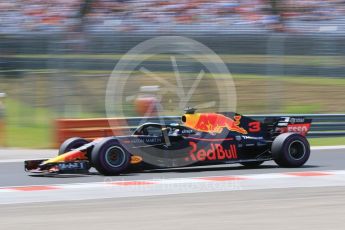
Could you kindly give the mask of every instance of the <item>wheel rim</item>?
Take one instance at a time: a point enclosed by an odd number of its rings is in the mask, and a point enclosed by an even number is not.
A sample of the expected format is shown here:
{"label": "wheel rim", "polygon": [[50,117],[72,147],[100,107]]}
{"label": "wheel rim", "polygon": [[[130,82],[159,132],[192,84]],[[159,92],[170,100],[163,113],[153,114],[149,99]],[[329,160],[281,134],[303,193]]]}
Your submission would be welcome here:
{"label": "wheel rim", "polygon": [[106,159],[107,164],[113,167],[118,167],[124,164],[125,160],[125,154],[124,150],[120,147],[116,146],[114,146],[110,148],[106,151],[105,157],[105,161]]}
{"label": "wheel rim", "polygon": [[290,143],[289,148],[289,155],[295,160],[299,160],[303,158],[305,156],[306,152],[305,144],[301,141],[297,140]]}

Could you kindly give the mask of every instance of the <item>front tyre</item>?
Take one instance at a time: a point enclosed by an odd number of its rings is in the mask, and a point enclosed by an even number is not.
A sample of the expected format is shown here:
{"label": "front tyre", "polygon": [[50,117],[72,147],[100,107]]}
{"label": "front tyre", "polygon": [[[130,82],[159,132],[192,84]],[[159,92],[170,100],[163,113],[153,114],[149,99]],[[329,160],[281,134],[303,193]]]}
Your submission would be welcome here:
{"label": "front tyre", "polygon": [[[64,141],[61,145],[59,149],[58,155],[61,155],[68,152],[78,148],[89,143],[90,142],[82,138],[78,137],[73,137]],[[90,152],[91,151],[87,150],[87,158],[90,159]],[[89,170],[92,166],[93,165],[89,164],[89,168],[88,168]]]}
{"label": "front tyre", "polygon": [[272,144],[271,150],[274,161],[281,167],[298,167],[303,166],[310,156],[310,147],[309,143],[305,137],[299,134],[293,133],[285,133],[276,137]]}
{"label": "front tyre", "polygon": [[130,164],[130,153],[128,153],[126,149],[122,147],[116,139],[112,137],[108,137],[110,138],[106,138],[95,144],[91,154],[91,163],[97,170],[100,173],[108,176],[117,175],[123,172],[127,169]]}
{"label": "front tyre", "polygon": [[79,137],[74,137],[66,140],[62,143],[59,149],[58,155],[61,155],[65,153],[78,148],[90,142],[86,140]]}

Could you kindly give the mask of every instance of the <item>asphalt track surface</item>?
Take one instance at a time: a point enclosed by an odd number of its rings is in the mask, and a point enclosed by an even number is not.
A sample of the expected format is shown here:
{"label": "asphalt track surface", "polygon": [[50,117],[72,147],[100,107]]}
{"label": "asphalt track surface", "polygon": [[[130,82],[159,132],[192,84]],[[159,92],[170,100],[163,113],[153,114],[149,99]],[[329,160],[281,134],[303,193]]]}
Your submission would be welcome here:
{"label": "asphalt track surface", "polygon": [[[9,159],[0,159],[0,187],[13,186],[36,185],[62,184],[113,181],[136,180],[164,179],[175,178],[185,178],[211,176],[237,175],[254,174],[261,174],[287,172],[314,171],[341,170],[345,170],[345,148],[340,149],[312,150],[310,159],[304,167],[298,168],[280,168],[273,162],[266,162],[260,167],[256,169],[247,169],[237,164],[206,167],[199,167],[148,171],[125,174],[120,176],[106,177],[99,175],[96,171],[92,171],[89,175],[63,175],[56,177],[33,177],[24,172],[23,162],[19,160],[14,160],[20,162],[13,162]],[[55,154],[55,150],[45,151],[38,157],[50,157]],[[27,159],[36,158],[34,153],[30,153]],[[21,158],[26,154],[18,156]]]}
{"label": "asphalt track surface", "polygon": [[323,230],[327,229],[338,230],[344,230],[344,215],[345,197],[344,187],[329,187],[325,188],[303,188],[223,192],[203,193],[163,196],[92,200],[88,201],[22,204],[0,206],[1,219],[1,229],[33,229],[37,230],[54,229],[147,229],[154,230],[197,229],[201,230],[212,229],[240,229],[244,230],[251,229],[304,229]]}
{"label": "asphalt track surface", "polygon": [[[12,154],[6,154],[0,149],[0,213],[1,229],[76,229],[160,229],[243,229],[311,229],[315,230],[322,229],[345,229],[343,218],[345,211],[345,147],[337,149],[312,150],[311,158],[304,167],[291,169],[277,167],[274,162],[266,162],[262,167],[255,169],[246,169],[241,166],[233,165],[149,171],[112,177],[105,177],[94,172],[89,175],[80,176],[44,177],[30,177],[23,170],[22,158],[33,158],[50,157],[54,155],[54,150],[27,154],[22,151],[11,150]],[[164,184],[153,184],[133,186],[109,186],[109,182],[117,183],[137,180],[145,181],[154,180],[160,181]],[[26,185],[57,185],[60,184],[64,189],[41,191],[25,191]],[[230,176],[251,178],[252,180],[222,181],[223,177],[229,178]],[[191,178],[200,178],[222,179],[219,181],[191,181]],[[289,175],[302,173],[320,172],[310,177]],[[18,191],[13,186],[22,186]],[[74,196],[79,199],[68,199]],[[333,172],[335,175],[326,175]]]}

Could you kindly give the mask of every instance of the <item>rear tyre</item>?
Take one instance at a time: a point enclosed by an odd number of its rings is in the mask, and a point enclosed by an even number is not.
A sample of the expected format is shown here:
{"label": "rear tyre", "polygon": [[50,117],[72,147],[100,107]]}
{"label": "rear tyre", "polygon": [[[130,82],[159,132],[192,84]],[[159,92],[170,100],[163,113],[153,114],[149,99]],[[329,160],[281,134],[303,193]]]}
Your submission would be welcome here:
{"label": "rear tyre", "polygon": [[299,134],[293,133],[285,133],[280,135],[273,141],[271,149],[273,158],[278,165],[282,167],[298,167],[303,166],[310,156],[310,147],[309,143],[305,137]]}
{"label": "rear tyre", "polygon": [[88,141],[79,137],[74,137],[66,140],[62,143],[59,149],[58,155],[61,155],[65,153],[78,148],[90,142],[88,142]]}
{"label": "rear tyre", "polygon": [[95,145],[92,151],[91,156],[91,161],[92,165],[96,168],[98,172],[104,175],[110,176],[117,175],[123,172],[127,169],[130,164],[130,153],[126,149],[122,147],[116,139],[112,137],[110,137],[102,140]]}
{"label": "rear tyre", "polygon": [[260,166],[260,165],[264,163],[264,161],[254,161],[252,162],[241,162],[240,164],[248,168],[255,168]]}

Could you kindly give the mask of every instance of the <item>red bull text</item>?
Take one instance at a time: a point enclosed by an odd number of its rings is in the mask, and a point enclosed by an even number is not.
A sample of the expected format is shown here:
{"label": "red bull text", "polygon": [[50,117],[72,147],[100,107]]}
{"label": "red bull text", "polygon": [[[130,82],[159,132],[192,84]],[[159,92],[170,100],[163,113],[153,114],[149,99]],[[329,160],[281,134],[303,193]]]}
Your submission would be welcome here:
{"label": "red bull text", "polygon": [[189,142],[189,145],[193,148],[189,151],[189,155],[185,158],[185,161],[204,161],[225,160],[229,160],[236,159],[238,158],[237,153],[237,149],[235,145],[234,144],[230,144],[228,148],[226,148],[220,144],[210,144],[210,147],[206,149],[202,148],[203,149],[198,149],[197,143],[193,142]]}

